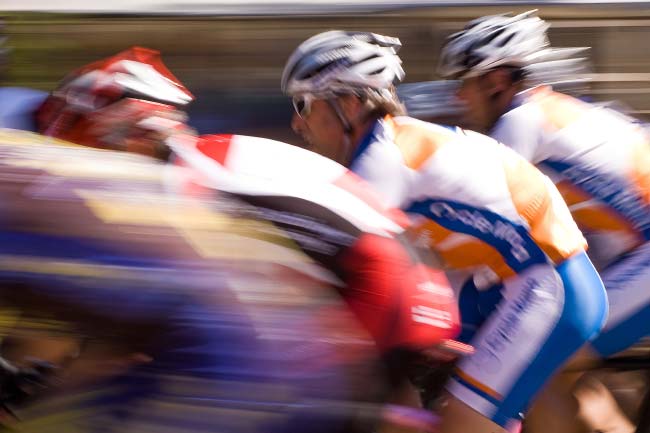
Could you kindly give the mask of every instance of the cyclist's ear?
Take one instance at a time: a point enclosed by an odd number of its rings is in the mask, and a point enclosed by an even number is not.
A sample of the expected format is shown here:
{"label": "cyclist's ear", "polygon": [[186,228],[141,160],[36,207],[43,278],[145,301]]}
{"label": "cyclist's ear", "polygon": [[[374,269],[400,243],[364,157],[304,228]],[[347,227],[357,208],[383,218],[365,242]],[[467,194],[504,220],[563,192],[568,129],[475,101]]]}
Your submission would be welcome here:
{"label": "cyclist's ear", "polygon": [[338,102],[343,112],[347,119],[354,119],[359,118],[361,113],[363,109],[363,103],[360,97],[352,94],[346,94],[338,97]]}
{"label": "cyclist's ear", "polygon": [[492,100],[499,98],[504,94],[511,93],[510,91],[515,85],[512,79],[512,74],[510,70],[506,68],[497,68],[483,75],[480,80],[481,86],[484,91]]}

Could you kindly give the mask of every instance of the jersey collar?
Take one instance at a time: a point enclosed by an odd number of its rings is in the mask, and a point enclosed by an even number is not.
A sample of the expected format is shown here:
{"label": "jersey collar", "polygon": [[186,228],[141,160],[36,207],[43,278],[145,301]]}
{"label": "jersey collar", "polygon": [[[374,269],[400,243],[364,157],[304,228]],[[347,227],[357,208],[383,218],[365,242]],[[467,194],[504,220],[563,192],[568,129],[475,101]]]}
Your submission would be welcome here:
{"label": "jersey collar", "polygon": [[352,166],[366,151],[370,145],[374,142],[379,141],[379,137],[385,133],[386,126],[386,122],[390,123],[392,120],[391,116],[388,115],[383,118],[377,119],[369,128],[367,133],[361,140],[359,144],[353,153],[351,160],[349,165]]}

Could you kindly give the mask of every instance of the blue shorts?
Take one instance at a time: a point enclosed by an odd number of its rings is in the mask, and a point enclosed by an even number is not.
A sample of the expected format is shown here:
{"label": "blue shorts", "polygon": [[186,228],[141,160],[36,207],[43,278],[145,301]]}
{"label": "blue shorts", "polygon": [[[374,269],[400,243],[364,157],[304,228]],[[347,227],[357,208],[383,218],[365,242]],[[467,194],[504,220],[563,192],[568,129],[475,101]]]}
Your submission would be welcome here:
{"label": "blue shorts", "polygon": [[601,274],[609,298],[609,317],[602,332],[591,344],[602,357],[610,356],[628,348],[645,336],[650,335],[650,242],[635,249],[604,269]]}
{"label": "blue shorts", "polygon": [[[461,294],[461,314],[464,322],[466,310],[469,323],[463,334],[475,348],[474,354],[462,360],[448,387],[454,396],[501,426],[506,426],[510,420],[519,418],[545,383],[578,349],[597,335],[607,317],[607,298],[602,282],[586,254],[581,253],[565,261],[554,268],[549,265],[537,265],[504,282],[500,297],[492,290],[482,295],[470,286],[464,288],[465,295]],[[472,327],[479,327],[472,336]],[[486,318],[481,324],[481,315]]]}

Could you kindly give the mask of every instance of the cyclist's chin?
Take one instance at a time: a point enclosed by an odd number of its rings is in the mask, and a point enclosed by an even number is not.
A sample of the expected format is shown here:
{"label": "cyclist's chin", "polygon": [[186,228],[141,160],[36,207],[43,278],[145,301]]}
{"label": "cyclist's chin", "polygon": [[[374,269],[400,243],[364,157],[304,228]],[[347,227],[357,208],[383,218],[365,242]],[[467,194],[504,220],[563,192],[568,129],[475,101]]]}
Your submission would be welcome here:
{"label": "cyclist's chin", "polygon": [[337,161],[337,148],[330,143],[326,140],[316,140],[310,137],[303,135],[303,141],[305,144],[304,148],[316,153],[322,156]]}
{"label": "cyclist's chin", "polygon": [[303,137],[302,143],[302,147],[309,150],[314,150],[315,147],[313,143],[305,137]]}
{"label": "cyclist's chin", "polygon": [[308,149],[320,155],[330,159],[335,159],[335,155],[333,154],[331,149],[327,146],[320,145],[316,143],[310,143]]}

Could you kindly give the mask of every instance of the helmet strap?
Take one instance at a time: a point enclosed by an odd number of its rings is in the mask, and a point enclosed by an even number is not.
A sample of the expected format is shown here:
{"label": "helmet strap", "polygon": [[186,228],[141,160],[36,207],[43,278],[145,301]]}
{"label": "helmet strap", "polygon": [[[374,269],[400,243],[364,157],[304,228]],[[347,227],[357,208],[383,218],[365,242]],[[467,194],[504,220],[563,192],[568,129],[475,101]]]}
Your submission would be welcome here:
{"label": "helmet strap", "polygon": [[334,97],[326,100],[334,111],[339,119],[343,128],[344,133],[343,142],[345,149],[345,155],[344,160],[346,165],[351,157],[352,150],[353,150],[351,141],[354,128],[345,116],[343,111],[338,101]]}
{"label": "helmet strap", "polygon": [[327,100],[328,104],[330,105],[337,115],[344,129],[344,133],[348,136],[352,133],[353,127],[345,116],[341,107],[337,100],[338,99],[331,98]]}

